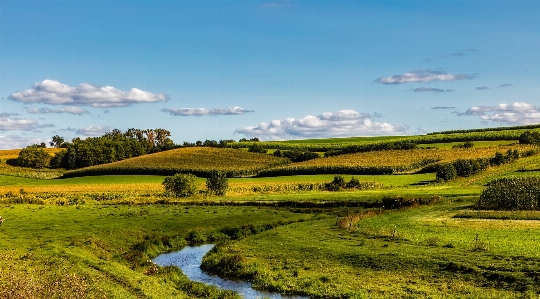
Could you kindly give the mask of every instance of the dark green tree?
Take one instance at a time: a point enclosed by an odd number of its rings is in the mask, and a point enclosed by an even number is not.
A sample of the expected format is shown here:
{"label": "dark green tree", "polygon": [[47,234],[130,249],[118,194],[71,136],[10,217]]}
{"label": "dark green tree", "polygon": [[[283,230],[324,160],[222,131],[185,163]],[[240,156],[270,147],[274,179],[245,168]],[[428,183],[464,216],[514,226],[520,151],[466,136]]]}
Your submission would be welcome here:
{"label": "dark green tree", "polygon": [[210,172],[208,177],[206,181],[206,185],[208,192],[208,193],[217,195],[218,196],[224,196],[226,193],[228,186],[228,180],[226,174],[226,172],[214,170]]}
{"label": "dark green tree", "polygon": [[33,145],[25,148],[21,150],[19,154],[17,159],[17,163],[19,166],[35,168],[43,168],[49,166],[49,163],[52,157],[49,155],[41,145]]}
{"label": "dark green tree", "polygon": [[164,186],[166,194],[178,197],[188,197],[194,195],[197,191],[197,186],[196,182],[197,178],[194,174],[182,174],[180,173],[173,176],[169,176],[165,178],[162,184]]}

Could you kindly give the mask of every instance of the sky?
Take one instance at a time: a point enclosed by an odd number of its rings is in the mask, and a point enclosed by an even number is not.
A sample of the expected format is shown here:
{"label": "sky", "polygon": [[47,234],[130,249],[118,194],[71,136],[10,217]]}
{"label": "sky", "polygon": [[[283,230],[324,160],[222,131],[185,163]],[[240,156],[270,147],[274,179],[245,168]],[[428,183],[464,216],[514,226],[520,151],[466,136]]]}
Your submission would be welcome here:
{"label": "sky", "polygon": [[258,137],[262,140],[280,140],[336,137],[422,134],[438,131],[540,123],[540,1],[243,1],[111,1],[1,0],[0,5],[0,149],[19,148],[36,143],[51,141],[52,136],[59,135],[67,139],[99,136],[113,129],[168,129],[175,143]]}

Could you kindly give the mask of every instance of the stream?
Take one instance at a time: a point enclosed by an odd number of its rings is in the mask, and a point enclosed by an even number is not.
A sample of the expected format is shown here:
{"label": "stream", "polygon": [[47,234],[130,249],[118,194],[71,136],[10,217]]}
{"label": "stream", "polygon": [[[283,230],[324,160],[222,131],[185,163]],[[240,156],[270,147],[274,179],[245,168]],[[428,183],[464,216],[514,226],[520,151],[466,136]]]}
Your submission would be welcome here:
{"label": "stream", "polygon": [[204,245],[191,247],[191,246],[186,247],[179,251],[160,255],[153,260],[154,263],[161,266],[176,266],[180,268],[187,277],[193,281],[201,282],[206,284],[213,285],[225,290],[232,290],[238,292],[243,298],[248,299],[266,298],[275,299],[308,299],[308,297],[282,295],[278,293],[274,293],[259,291],[252,288],[250,283],[245,281],[225,279],[215,275],[210,275],[201,270],[200,266],[202,262],[203,256],[215,246],[214,244],[206,244]]}

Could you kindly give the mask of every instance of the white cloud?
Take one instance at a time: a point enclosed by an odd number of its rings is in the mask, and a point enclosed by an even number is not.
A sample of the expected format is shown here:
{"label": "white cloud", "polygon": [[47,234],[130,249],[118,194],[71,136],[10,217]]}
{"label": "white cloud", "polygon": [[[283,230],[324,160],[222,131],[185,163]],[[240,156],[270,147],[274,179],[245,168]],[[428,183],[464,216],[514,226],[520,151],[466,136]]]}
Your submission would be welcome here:
{"label": "white cloud", "polygon": [[375,82],[387,85],[390,84],[398,84],[418,82],[445,81],[451,81],[467,79],[472,79],[475,75],[457,74],[448,74],[443,71],[438,71],[426,69],[427,70],[418,70],[407,72],[401,75],[393,75],[395,76],[377,78]]}
{"label": "white cloud", "polygon": [[6,117],[0,117],[0,131],[10,131],[15,130],[26,131],[30,131],[35,130],[39,125],[37,120],[31,119],[10,118]]}
{"label": "white cloud", "polygon": [[313,116],[309,115],[299,119],[291,118],[280,120],[273,120],[267,123],[263,122],[256,126],[246,127],[238,129],[234,132],[251,137],[258,137],[262,139],[289,139],[308,138],[331,137],[361,136],[382,135],[398,135],[410,133],[406,126],[396,125],[372,121],[369,114],[365,113],[360,113],[353,110],[342,110],[335,113],[327,112],[317,116]]}
{"label": "white cloud", "polygon": [[88,114],[90,113],[85,109],[79,107],[73,106],[66,106],[56,109],[44,108],[30,107],[26,107],[26,111],[31,114],[45,114],[54,113],[58,114],[67,113],[75,115],[79,115]]}
{"label": "white cloud", "polygon": [[104,135],[105,133],[110,131],[110,130],[107,126],[103,126],[105,127],[90,125],[92,126],[86,127],[82,127],[76,130],[75,133],[86,137],[95,137]]}
{"label": "white cloud", "polygon": [[523,125],[540,123],[540,108],[531,103],[521,102],[516,102],[512,104],[501,104],[494,106],[475,106],[462,113],[457,113],[458,116],[468,115],[479,116],[484,123],[489,121],[509,125]]}
{"label": "white cloud", "polygon": [[170,97],[161,93],[155,94],[135,88],[133,88],[128,91],[123,91],[110,86],[103,87],[96,85],[85,83],[80,84],[74,87],[66,85],[54,80],[44,80],[35,84],[33,88],[11,94],[8,99],[23,103],[40,103],[54,105],[72,105],[89,106],[102,108],[115,107],[122,107],[134,104],[142,103],[163,102],[168,101]]}
{"label": "white cloud", "polygon": [[0,135],[0,149],[12,149],[23,148],[30,145],[36,144],[40,144],[42,142],[46,142],[44,143],[48,144],[49,139],[35,139],[23,137],[22,136],[12,135],[4,136]]}
{"label": "white cloud", "polygon": [[247,110],[241,107],[235,106],[236,107],[218,108],[213,108],[209,109],[205,108],[164,108],[160,111],[164,112],[168,112],[172,115],[177,116],[192,116],[215,115],[239,115],[255,111],[251,110]]}
{"label": "white cloud", "polygon": [[488,87],[484,86],[478,86],[480,87],[475,87],[476,90],[485,90],[490,89]]}

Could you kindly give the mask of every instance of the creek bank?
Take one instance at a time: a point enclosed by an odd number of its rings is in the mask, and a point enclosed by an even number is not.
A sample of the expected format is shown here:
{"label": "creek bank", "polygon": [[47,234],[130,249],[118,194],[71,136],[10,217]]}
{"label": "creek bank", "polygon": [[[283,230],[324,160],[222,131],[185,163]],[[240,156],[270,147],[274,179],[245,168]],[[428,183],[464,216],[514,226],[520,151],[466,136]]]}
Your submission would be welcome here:
{"label": "creek bank", "polygon": [[179,267],[186,276],[191,280],[201,282],[206,284],[213,285],[225,290],[232,290],[238,292],[243,298],[248,299],[264,298],[275,299],[308,299],[308,297],[282,295],[278,293],[274,293],[259,291],[252,288],[250,282],[239,280],[225,279],[215,275],[210,275],[204,272],[200,267],[204,255],[214,247],[214,244],[206,244],[199,246],[188,246],[179,251],[170,253],[162,254],[155,258],[153,262],[161,266],[174,266]]}

